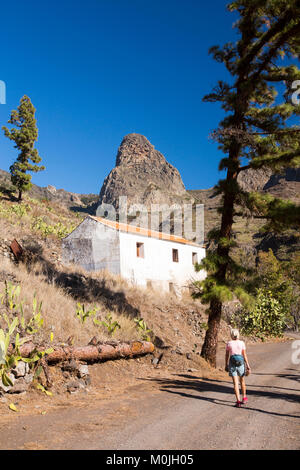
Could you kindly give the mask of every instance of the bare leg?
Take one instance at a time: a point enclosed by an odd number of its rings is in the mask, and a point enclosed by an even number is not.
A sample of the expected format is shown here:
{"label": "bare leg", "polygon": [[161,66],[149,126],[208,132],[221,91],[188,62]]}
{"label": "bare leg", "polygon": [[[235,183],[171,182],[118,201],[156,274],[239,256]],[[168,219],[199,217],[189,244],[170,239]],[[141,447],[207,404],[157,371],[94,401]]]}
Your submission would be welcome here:
{"label": "bare leg", "polygon": [[244,377],[240,377],[240,381],[241,387],[243,398],[247,397],[246,396],[246,388],[245,379]]}
{"label": "bare leg", "polygon": [[234,391],[236,396],[236,400],[239,401],[240,401],[240,397],[239,384],[238,376],[233,376],[232,379],[233,379]]}

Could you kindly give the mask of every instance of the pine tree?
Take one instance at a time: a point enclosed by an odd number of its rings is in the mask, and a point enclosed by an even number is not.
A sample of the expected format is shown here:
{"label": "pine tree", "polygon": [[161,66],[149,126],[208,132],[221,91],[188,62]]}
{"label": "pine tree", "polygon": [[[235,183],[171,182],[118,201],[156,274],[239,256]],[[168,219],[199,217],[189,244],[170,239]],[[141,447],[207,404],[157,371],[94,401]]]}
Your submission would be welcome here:
{"label": "pine tree", "polygon": [[[10,168],[12,182],[17,188],[19,192],[18,199],[21,202],[23,192],[29,190],[32,186],[31,180],[32,175],[28,174],[27,171],[36,172],[42,171],[46,167],[37,165],[41,160],[37,149],[33,148],[38,138],[38,130],[35,117],[35,109],[29,97],[23,96],[17,109],[12,111],[8,123],[16,127],[10,130],[4,126],[2,128],[6,137],[15,142],[15,148],[18,148],[20,152],[15,162]],[[32,163],[29,162],[31,159]]]}
{"label": "pine tree", "polygon": [[209,233],[217,245],[215,250],[208,253],[202,264],[198,268],[205,268],[209,274],[199,287],[199,295],[204,303],[209,304],[208,326],[201,354],[207,360],[215,367],[219,327],[223,303],[237,296],[243,304],[251,303],[251,299],[243,282],[243,268],[234,261],[231,255],[235,243],[232,237],[232,228],[236,214],[243,215],[246,211],[254,216],[266,219],[265,230],[282,230],[286,227],[300,226],[300,207],[289,201],[281,200],[272,196],[246,192],[238,185],[238,175],[249,168],[256,169],[270,167],[275,172],[287,167],[296,167],[300,165],[300,128],[291,123],[292,118],[300,114],[300,106],[292,103],[291,98],[293,81],[300,79],[300,71],[293,63],[294,57],[299,57],[300,47],[300,0],[238,0],[228,5],[228,9],[239,14],[235,27],[238,31],[238,39],[236,43],[228,43],[223,47],[214,46],[210,50],[216,60],[225,65],[231,77],[231,81],[227,83],[220,81],[210,94],[203,99],[207,102],[219,102],[227,115],[213,134],[225,156],[220,162],[219,169],[227,172],[226,179],[219,181],[215,192],[222,194],[221,213],[221,227]]}

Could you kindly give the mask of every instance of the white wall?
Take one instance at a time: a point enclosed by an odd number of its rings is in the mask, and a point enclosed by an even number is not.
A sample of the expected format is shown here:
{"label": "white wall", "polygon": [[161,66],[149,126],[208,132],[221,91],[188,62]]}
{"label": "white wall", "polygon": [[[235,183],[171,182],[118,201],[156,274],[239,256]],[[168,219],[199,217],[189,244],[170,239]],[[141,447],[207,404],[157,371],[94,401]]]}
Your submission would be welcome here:
{"label": "white wall", "polygon": [[[205,271],[195,272],[192,260],[192,253],[198,253],[198,263],[205,257],[205,249],[201,247],[145,237],[130,233],[120,232],[88,217],[70,234],[62,242],[63,261],[67,264],[72,262],[80,265],[88,270],[99,270],[106,269],[114,274],[118,274],[138,285],[147,286],[147,281],[151,281],[153,287],[162,289],[166,291],[170,291],[170,283],[174,284],[175,291],[180,287],[186,286],[190,282],[194,280],[201,280],[205,278]],[[136,242],[144,243],[144,258],[137,257]],[[179,262],[173,262],[172,253],[173,248],[178,250]]]}
{"label": "white wall", "polygon": [[[164,290],[168,291],[170,282],[181,287],[186,285],[193,280],[201,280],[205,278],[205,271],[196,272],[192,263],[192,253],[198,253],[198,263],[205,257],[205,249],[201,247],[177,243],[170,241],[161,240],[141,236],[124,232],[120,232],[120,249],[121,275],[125,278],[129,279],[139,285],[147,286],[147,281],[153,281],[153,288],[156,280]],[[136,246],[137,242],[144,243],[144,258],[137,257]],[[179,257],[179,262],[173,262],[172,257],[172,249],[178,249]]]}
{"label": "white wall", "polygon": [[106,269],[115,274],[120,274],[120,255],[119,232],[114,229],[104,225],[88,217],[70,234],[62,240],[62,251],[63,261],[65,264],[72,263],[78,264],[88,271]]}

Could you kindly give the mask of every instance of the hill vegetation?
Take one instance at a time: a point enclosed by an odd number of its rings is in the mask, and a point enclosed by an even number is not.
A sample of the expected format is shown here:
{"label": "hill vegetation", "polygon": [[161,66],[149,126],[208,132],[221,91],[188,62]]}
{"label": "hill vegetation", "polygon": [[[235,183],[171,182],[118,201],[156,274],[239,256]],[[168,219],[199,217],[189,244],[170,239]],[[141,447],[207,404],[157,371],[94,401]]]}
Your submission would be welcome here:
{"label": "hill vegetation", "polygon": [[[204,367],[200,355],[201,342],[205,333],[207,320],[204,308],[199,301],[193,300],[188,293],[181,298],[147,289],[131,286],[124,279],[106,272],[90,273],[75,265],[66,267],[61,262],[61,238],[71,231],[84,217],[89,208],[82,200],[85,196],[75,195],[78,206],[73,205],[69,193],[63,192],[63,200],[58,197],[45,198],[46,189],[33,186],[31,190],[23,194],[23,202],[17,202],[12,187],[2,171],[0,202],[0,290],[3,302],[0,308],[2,314],[8,314],[5,298],[17,289],[17,294],[13,299],[16,315],[20,315],[20,305],[28,323],[32,317],[34,298],[41,307],[40,313],[44,323],[35,335],[35,340],[39,344],[71,344],[75,346],[86,345],[95,336],[99,342],[112,341],[151,340],[156,345],[158,358],[163,353],[165,366],[185,371],[189,367]],[[15,238],[24,250],[22,259],[16,262],[9,246]],[[221,340],[228,337],[228,326],[223,321]],[[92,196],[87,198],[88,203],[94,200]],[[0,327],[4,328],[6,324],[2,322]]]}

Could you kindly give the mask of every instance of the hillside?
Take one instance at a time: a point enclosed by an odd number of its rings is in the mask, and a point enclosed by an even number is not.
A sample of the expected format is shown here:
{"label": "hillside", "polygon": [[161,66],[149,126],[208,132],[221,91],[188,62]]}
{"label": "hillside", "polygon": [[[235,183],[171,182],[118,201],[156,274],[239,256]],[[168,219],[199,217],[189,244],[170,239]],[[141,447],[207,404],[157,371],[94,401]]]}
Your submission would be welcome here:
{"label": "hillside", "polygon": [[[235,217],[235,222],[233,228],[234,236],[242,250],[254,258],[259,250],[267,251],[270,247],[279,259],[289,259],[289,254],[300,249],[300,244],[299,233],[293,230],[287,231],[279,235],[271,233],[264,234],[260,233],[260,229],[264,225],[264,221],[252,218]],[[254,172],[250,170],[241,175],[239,182],[244,189],[248,191],[257,191],[277,197],[290,200],[295,203],[300,204],[300,169],[288,169],[283,175],[273,175],[268,171],[264,171]],[[196,203],[204,204],[205,210],[205,235],[220,223],[220,215],[216,212],[221,200],[220,196],[216,196],[213,188],[205,190],[192,190],[188,191],[194,199]]]}
{"label": "hillside", "polygon": [[[61,261],[61,240],[82,221],[87,213],[95,213],[99,196],[72,193],[49,186],[45,189],[34,185],[30,192],[26,193],[22,202],[17,204],[8,173],[0,170],[0,295],[2,299],[0,311],[5,312],[3,299],[19,285],[20,293],[12,300],[17,304],[22,303],[26,322],[33,318],[35,298],[40,306],[44,325],[35,333],[38,344],[49,345],[49,338],[53,335],[53,344],[81,346],[89,344],[92,338],[94,342],[122,342],[149,339],[156,345],[155,355],[142,361],[143,367],[134,372],[146,374],[150,367],[155,367],[159,364],[165,371],[174,372],[200,371],[204,374],[210,373],[210,368],[199,355],[207,326],[207,315],[200,301],[193,300],[188,293],[179,298],[171,294],[163,294],[149,288],[145,289],[130,285],[124,279],[106,272],[90,273],[75,265],[65,267]],[[272,247],[277,255],[282,258],[289,257],[289,252],[299,248],[299,238],[296,233],[287,233],[277,236],[270,234],[261,237],[259,230],[263,222],[237,218],[234,227],[234,235],[241,245],[242,255],[248,263],[254,263],[258,250]],[[283,176],[263,175],[264,186],[259,188],[260,180],[255,181],[248,176],[242,184],[253,184],[257,189],[299,201],[299,171],[289,171]],[[213,189],[187,191],[188,196],[183,192],[183,201],[189,200],[205,204],[205,233],[221,220],[217,210],[220,200],[219,196],[215,196]],[[56,382],[57,393],[74,390],[74,383],[64,371],[59,369],[54,375],[59,377]],[[21,260],[17,263],[9,246],[15,238],[24,250]],[[228,338],[229,325],[222,319],[219,341],[222,345]],[[224,318],[232,312],[233,304],[224,307]],[[93,368],[94,380],[98,380],[102,369]],[[132,365],[126,363],[122,367],[131,375]],[[76,387],[87,387],[76,381]],[[136,323],[143,318],[144,324]]]}
{"label": "hillside", "polygon": [[[102,313],[102,318],[109,313],[124,316],[124,328],[117,332],[117,337],[136,338],[136,329],[132,318],[144,318],[148,327],[152,330],[157,344],[189,354],[193,348],[199,352],[200,344],[205,332],[206,317],[203,306],[198,302],[192,301],[189,296],[181,300],[169,295],[163,296],[154,291],[132,288],[124,280],[106,273],[87,273],[77,266],[66,268],[61,264],[61,239],[77,226],[87,213],[94,213],[97,203],[98,196],[72,193],[52,187],[42,188],[34,185],[31,191],[24,196],[24,201],[20,204],[16,203],[10,182],[9,173],[0,170],[0,289],[3,289],[5,280],[23,284],[25,292],[29,293],[29,304],[35,291],[38,292],[49,317],[45,334],[49,333],[59,304],[59,324],[57,328],[59,341],[66,341],[68,335],[73,335],[73,330],[77,331],[75,338],[78,344],[89,339],[92,329],[82,332],[76,321],[76,303],[80,302],[91,308],[96,303]],[[262,235],[258,232],[264,221],[237,217],[234,226],[234,236],[239,242],[242,252],[247,254],[247,262],[254,262],[259,249],[267,250],[270,246],[278,257],[284,259],[292,252],[300,249],[299,234],[291,231],[278,235],[270,234]],[[276,195],[298,202],[300,193],[300,170],[288,170],[284,176],[263,175],[256,181],[247,174],[242,184]],[[203,203],[205,207],[205,233],[217,225],[220,219],[217,209],[220,203],[220,197],[214,195],[214,189],[206,190],[189,190],[188,194],[195,203]],[[17,266],[14,261],[9,245],[13,239],[17,239],[26,252],[24,262]],[[177,356],[169,355],[172,360]],[[227,335],[227,326],[223,331]]]}
{"label": "hillside", "polygon": [[[98,200],[98,196],[94,194],[79,194],[66,191],[63,189],[57,189],[53,186],[49,185],[46,187],[41,187],[33,184],[32,188],[27,194],[32,198],[33,198],[45,201],[49,201],[60,204],[62,206],[74,211],[80,211],[80,208],[85,209],[87,205],[91,205]],[[0,191],[4,193],[9,195],[12,191],[12,187],[10,179],[10,174],[5,171],[0,169]]]}
{"label": "hillside", "polygon": [[[32,192],[24,195],[24,201],[18,204],[2,181],[2,192],[0,192],[0,293],[4,292],[6,281],[21,287],[20,301],[24,302],[25,315],[29,318],[35,294],[38,302],[42,302],[42,315],[45,323],[39,334],[40,341],[49,341],[50,335],[53,331],[55,343],[65,344],[71,336],[73,345],[86,345],[94,335],[101,341],[111,341],[111,336],[106,328],[96,327],[92,321],[92,316],[83,323],[78,318],[78,302],[85,307],[85,311],[91,311],[96,307],[98,321],[104,321],[108,314],[112,314],[112,322],[117,321],[120,326],[113,335],[113,339],[122,341],[141,339],[145,333],[137,327],[134,319],[144,319],[151,338],[157,347],[157,355],[163,354],[165,367],[182,371],[190,367],[203,367],[203,362],[199,355],[206,327],[206,318],[205,309],[199,301],[193,301],[188,294],[181,299],[169,294],[161,294],[156,291],[131,286],[124,280],[107,272],[89,273],[76,266],[65,267],[61,262],[61,238],[71,231],[85,216],[83,211],[88,210],[88,206],[81,205],[68,207],[72,194],[61,191],[59,198],[63,198],[63,203],[56,197],[44,199],[46,189],[35,187]],[[25,251],[21,260],[17,264],[9,246],[13,239],[17,240]],[[228,331],[226,324],[222,322],[221,341],[227,337]],[[80,201],[81,195],[76,195],[76,201]]]}

